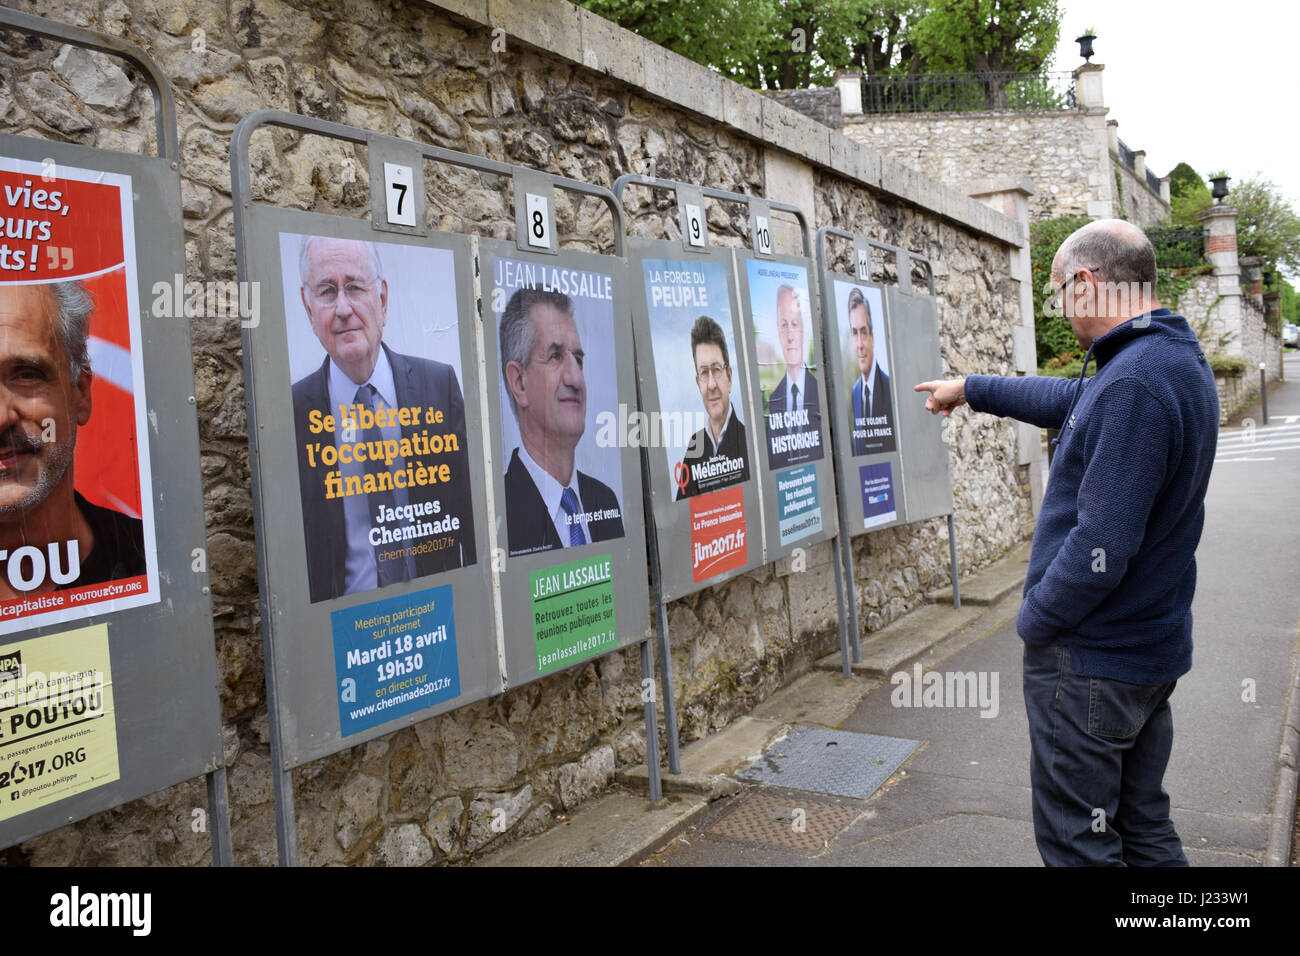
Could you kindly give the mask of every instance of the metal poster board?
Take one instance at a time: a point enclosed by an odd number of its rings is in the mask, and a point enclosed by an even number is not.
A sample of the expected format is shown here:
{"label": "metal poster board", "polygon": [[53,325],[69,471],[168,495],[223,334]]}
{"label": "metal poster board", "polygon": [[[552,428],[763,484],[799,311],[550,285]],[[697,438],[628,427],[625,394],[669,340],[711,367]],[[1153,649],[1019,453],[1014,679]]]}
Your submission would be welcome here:
{"label": "metal poster board", "polygon": [[[954,601],[960,607],[947,447],[941,440],[942,422],[927,411],[911,388],[915,383],[942,377],[932,269],[927,261],[895,247],[830,227],[818,231],[818,259],[821,271],[829,387],[834,414],[838,501],[845,535],[841,540],[842,559],[850,581],[855,578],[849,536],[947,514]],[[896,259],[897,285],[887,287],[873,281],[873,249]],[[831,248],[831,239],[851,242],[853,273],[834,270]],[[859,659],[856,601],[849,602],[853,660]],[[914,264],[925,268],[927,281],[923,291],[911,281]]]}
{"label": "metal poster board", "polygon": [[627,440],[628,419],[637,406],[631,329],[629,324],[625,259],[582,252],[534,252],[505,240],[478,240],[487,393],[498,517],[495,548],[501,556],[499,579],[507,685],[516,686],[616,649],[645,642],[649,636],[649,608],[640,462],[637,447]]}
{"label": "metal poster board", "polygon": [[207,776],[213,861],[227,866],[231,857],[209,588],[189,322],[205,305],[188,305],[174,113],[167,81],[145,51],[125,41],[0,8],[0,26],[121,57],[141,71],[153,94],[159,156],[145,157],[0,133],[0,215],[9,224],[0,251],[0,355],[12,404],[0,465],[7,474],[0,500],[0,844],[5,847],[202,774]]}
{"label": "metal poster board", "polygon": [[[708,246],[701,192],[652,179],[657,187],[676,189],[683,222],[682,241],[629,238],[628,247],[633,290],[632,310],[645,432],[638,441],[646,450],[662,584],[662,603],[722,583],[765,563],[761,496],[756,464],[758,449],[746,333],[735,284],[735,265],[730,249]],[[617,191],[641,177],[624,177],[615,184]]]}
{"label": "metal poster board", "polygon": [[[909,440],[899,433],[896,410],[899,406],[898,383],[892,348],[894,342],[883,287],[871,281],[870,248],[886,248],[869,240],[855,243],[857,271],[852,275],[830,271],[823,257],[822,287],[825,306],[826,341],[837,451],[841,464],[839,494],[848,536],[906,523],[906,491],[902,473],[900,448]],[[852,237],[824,227],[819,233],[819,243],[824,253],[828,236]]]}
{"label": "metal poster board", "polygon": [[[600,194],[595,187],[456,152],[280,111],[261,111],[244,118],[235,131],[231,157],[241,278],[267,290],[261,324],[245,330],[244,354],[281,864],[297,859],[290,769],[639,640],[648,673],[646,574],[635,455],[598,445],[596,411],[616,411],[632,387],[631,368],[617,350],[631,335],[618,321],[625,265],[621,258],[556,252],[553,188]],[[253,201],[248,156],[250,137],[261,126],[276,126],[365,146],[370,166],[371,220],[280,209]],[[562,334],[555,352],[507,367],[538,411],[525,421],[549,426],[554,438],[519,468],[557,457],[576,420],[592,433],[577,443],[572,510],[584,543],[547,525],[504,458],[520,446],[520,417],[502,421],[500,357],[490,276],[499,268],[521,278],[501,283],[502,311],[525,286],[538,292],[516,329],[525,346],[554,343],[539,332]],[[511,176],[516,184],[518,243],[514,247],[427,228],[424,209],[426,160]],[[587,352],[604,358],[588,390],[574,368]],[[590,331],[580,347],[569,338],[579,326]],[[654,734],[653,700],[647,703],[647,734]],[[652,799],[658,799],[656,766],[652,764]]]}
{"label": "metal poster board", "polygon": [[[762,483],[765,562],[769,564],[838,534],[834,473],[818,304],[816,273],[811,258],[771,253],[771,237],[761,246],[770,215],[755,214],[759,222],[754,252],[734,251],[749,346],[750,372],[760,448],[756,469]],[[805,253],[808,249],[807,232],[803,227]],[[802,228],[803,215],[796,212]]]}
{"label": "metal poster board", "polygon": [[[895,367],[898,395],[895,407],[898,432],[907,437],[901,446],[902,469],[904,477],[906,519],[909,523],[953,513],[949,449],[943,437],[943,418],[925,410],[923,398],[912,391],[911,384],[944,378],[940,351],[939,330],[932,267],[928,261],[900,251],[898,255],[899,284],[884,290],[890,333],[890,353]],[[922,269],[925,275],[925,283],[919,286],[913,278],[913,269]]]}
{"label": "metal poster board", "polygon": [[261,322],[244,333],[250,437],[255,433],[260,571],[269,592],[270,661],[276,672],[283,766],[291,768],[500,691],[484,508],[479,498],[485,477],[477,396],[478,360],[473,325],[472,266],[468,238],[436,234],[421,238],[376,231],[368,221],[253,205],[245,210],[241,250],[247,280],[263,290]]}

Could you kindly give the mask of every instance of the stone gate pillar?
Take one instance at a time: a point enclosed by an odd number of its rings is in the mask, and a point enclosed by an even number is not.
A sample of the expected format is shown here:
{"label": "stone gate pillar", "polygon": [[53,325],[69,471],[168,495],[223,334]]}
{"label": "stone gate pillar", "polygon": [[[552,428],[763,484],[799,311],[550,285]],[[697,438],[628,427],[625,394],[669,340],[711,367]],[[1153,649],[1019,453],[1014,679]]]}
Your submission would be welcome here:
{"label": "stone gate pillar", "polygon": [[1225,335],[1230,337],[1223,349],[1224,354],[1245,356],[1242,317],[1242,291],[1240,283],[1241,270],[1237,250],[1236,225],[1239,211],[1234,207],[1214,204],[1198,216],[1203,225],[1205,238],[1205,256],[1211,265],[1217,280],[1219,300],[1211,316],[1209,341],[1211,345]]}

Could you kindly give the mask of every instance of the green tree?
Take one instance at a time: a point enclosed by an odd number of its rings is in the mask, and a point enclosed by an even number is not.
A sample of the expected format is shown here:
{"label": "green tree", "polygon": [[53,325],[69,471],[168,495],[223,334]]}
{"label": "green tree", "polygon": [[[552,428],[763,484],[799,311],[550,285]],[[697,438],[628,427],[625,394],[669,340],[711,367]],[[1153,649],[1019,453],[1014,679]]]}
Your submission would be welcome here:
{"label": "green tree", "polygon": [[1272,182],[1257,176],[1241,180],[1230,192],[1225,202],[1238,209],[1237,235],[1239,256],[1260,256],[1290,274],[1300,273],[1300,218],[1291,205]]}
{"label": "green tree", "polygon": [[1061,12],[1056,0],[938,0],[918,22],[913,35],[925,72],[1037,72],[1050,60],[1059,39]]}
{"label": "green tree", "polygon": [[1180,162],[1169,173],[1171,197],[1181,195],[1195,188],[1205,188],[1205,184],[1201,176],[1186,162]]}
{"label": "green tree", "polygon": [[1181,162],[1170,172],[1171,218],[1174,222],[1193,225],[1197,223],[1199,214],[1212,204],[1212,196],[1204,180],[1188,163]]}
{"label": "green tree", "polygon": [[941,0],[937,5],[918,0],[579,0],[581,5],[653,41],[754,89],[792,89],[831,84],[835,71],[854,66],[871,75],[902,73],[1038,71],[1051,55],[1059,34],[1060,13],[1056,0]]}
{"label": "green tree", "polygon": [[1057,250],[1065,239],[1076,230],[1091,221],[1087,216],[1067,216],[1030,223],[1031,271],[1033,290],[1037,363],[1041,368],[1060,355],[1078,350],[1078,341],[1067,319],[1062,315],[1048,315],[1046,305],[1054,290],[1051,279],[1051,265]]}
{"label": "green tree", "polygon": [[579,0],[581,5],[653,42],[734,78],[740,69],[746,52],[769,40],[778,0]]}
{"label": "green tree", "polygon": [[1280,278],[1281,310],[1283,318],[1288,321],[1294,323],[1300,322],[1298,306],[1296,289],[1284,278]]}

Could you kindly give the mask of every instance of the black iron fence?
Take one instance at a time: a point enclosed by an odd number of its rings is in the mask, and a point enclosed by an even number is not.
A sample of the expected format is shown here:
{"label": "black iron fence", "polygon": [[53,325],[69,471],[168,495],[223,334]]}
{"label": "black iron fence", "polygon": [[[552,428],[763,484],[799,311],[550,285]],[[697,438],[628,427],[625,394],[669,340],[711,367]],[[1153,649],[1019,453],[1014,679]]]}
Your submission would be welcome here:
{"label": "black iron fence", "polygon": [[1162,268],[1190,268],[1200,265],[1204,262],[1204,232],[1201,226],[1166,226],[1147,229],[1146,234],[1154,246],[1158,266]]}
{"label": "black iron fence", "polygon": [[1148,186],[1155,194],[1160,195],[1160,178],[1154,175],[1149,168],[1146,171],[1146,181]]}
{"label": "black iron fence", "polygon": [[1073,110],[1077,105],[1073,74],[1069,72],[1007,73],[937,74],[898,76],[883,75],[866,77],[863,81],[863,109],[865,113],[962,112],[993,110]]}
{"label": "black iron fence", "polygon": [[1120,161],[1131,170],[1135,170],[1135,164],[1136,160],[1134,151],[1125,144],[1122,139],[1118,139],[1118,153]]}

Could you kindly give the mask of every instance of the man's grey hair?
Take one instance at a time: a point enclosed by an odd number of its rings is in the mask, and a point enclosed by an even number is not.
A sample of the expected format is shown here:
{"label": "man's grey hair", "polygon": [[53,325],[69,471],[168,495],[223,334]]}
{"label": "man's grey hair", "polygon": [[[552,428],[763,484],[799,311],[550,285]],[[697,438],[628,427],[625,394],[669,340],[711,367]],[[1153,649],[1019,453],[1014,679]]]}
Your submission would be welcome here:
{"label": "man's grey hair", "polygon": [[[334,239],[339,237],[313,236],[304,236],[300,246],[299,265],[300,281],[304,287],[307,283],[307,265],[310,248],[313,243],[323,240]],[[356,241],[364,245],[370,256],[376,279],[384,278],[383,270],[377,246],[373,242],[362,240],[353,240],[339,239],[339,241]]]}
{"label": "man's grey hair", "polygon": [[536,341],[536,333],[530,314],[533,307],[539,304],[548,304],[573,319],[573,308],[570,298],[562,293],[527,286],[516,289],[508,302],[500,320],[499,339],[501,369],[512,410],[517,416],[517,404],[505,370],[512,361],[525,368],[529,364]]}
{"label": "man's grey hair", "polygon": [[1127,228],[1092,224],[1075,232],[1063,242],[1058,252],[1062,278],[1067,279],[1085,268],[1094,271],[1102,280],[1119,283],[1149,283],[1152,289],[1157,281],[1157,269],[1154,248],[1146,235],[1135,227]]}
{"label": "man's grey hair", "polygon": [[68,359],[72,383],[76,386],[82,374],[91,372],[91,364],[88,350],[89,322],[94,306],[93,298],[78,281],[54,282],[50,286],[56,305],[55,325],[56,333]]}
{"label": "man's grey hair", "polygon": [[855,287],[851,289],[848,299],[846,309],[846,314],[850,313],[854,310],[860,308],[864,310],[867,318],[867,332],[868,336],[872,336],[872,316],[869,303],[865,296],[859,288]]}

